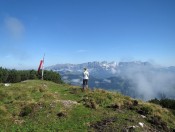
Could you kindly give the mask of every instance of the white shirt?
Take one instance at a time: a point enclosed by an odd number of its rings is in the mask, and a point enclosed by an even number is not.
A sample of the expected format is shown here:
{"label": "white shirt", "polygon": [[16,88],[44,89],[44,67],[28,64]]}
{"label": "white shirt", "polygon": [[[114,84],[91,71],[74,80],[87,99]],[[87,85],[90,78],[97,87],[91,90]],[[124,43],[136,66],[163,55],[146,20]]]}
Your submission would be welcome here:
{"label": "white shirt", "polygon": [[89,79],[89,73],[86,69],[83,73],[83,79]]}

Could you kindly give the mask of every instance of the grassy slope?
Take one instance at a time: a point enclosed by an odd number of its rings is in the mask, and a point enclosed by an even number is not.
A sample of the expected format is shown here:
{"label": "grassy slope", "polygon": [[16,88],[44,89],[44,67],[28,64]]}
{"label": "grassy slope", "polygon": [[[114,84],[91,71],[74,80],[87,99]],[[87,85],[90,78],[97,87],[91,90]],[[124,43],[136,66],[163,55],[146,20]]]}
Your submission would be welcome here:
{"label": "grassy slope", "polygon": [[[175,127],[175,116],[170,110],[159,107],[161,106],[140,101],[135,101],[128,97],[122,95],[118,93],[107,92],[107,91],[97,89],[93,91],[89,91],[83,92],[79,88],[68,85],[55,84],[55,83],[47,81],[31,80],[23,82],[14,84],[6,88],[3,84],[0,84],[0,130],[5,132],[6,131],[23,131],[21,132],[30,131],[83,131],[121,131],[132,126],[136,126],[135,131],[152,131],[156,130],[161,131],[172,131]],[[139,126],[139,122],[144,123],[144,127]],[[146,118],[142,118],[141,114],[146,116]]]}

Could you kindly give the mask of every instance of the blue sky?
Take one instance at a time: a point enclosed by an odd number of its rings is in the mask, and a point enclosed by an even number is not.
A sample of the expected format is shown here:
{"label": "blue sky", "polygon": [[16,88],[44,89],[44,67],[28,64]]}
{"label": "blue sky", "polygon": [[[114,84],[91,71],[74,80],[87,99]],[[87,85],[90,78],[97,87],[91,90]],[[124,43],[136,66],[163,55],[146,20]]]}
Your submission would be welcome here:
{"label": "blue sky", "polygon": [[32,68],[37,69],[39,62],[45,52],[45,67],[59,63],[81,63],[91,61],[133,61],[150,61],[163,66],[168,66],[175,65],[175,0],[0,0],[0,66],[10,68],[25,69]]}

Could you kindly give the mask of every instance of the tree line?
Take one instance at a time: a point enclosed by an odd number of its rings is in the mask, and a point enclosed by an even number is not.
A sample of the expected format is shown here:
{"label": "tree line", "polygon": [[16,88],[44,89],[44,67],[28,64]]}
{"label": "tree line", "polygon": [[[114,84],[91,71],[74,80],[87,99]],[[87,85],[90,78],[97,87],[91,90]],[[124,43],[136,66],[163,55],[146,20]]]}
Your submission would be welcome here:
{"label": "tree line", "polygon": [[161,99],[160,100],[156,98],[149,101],[149,102],[157,104],[162,106],[163,107],[175,110],[175,100],[173,99],[167,99],[169,98]]}
{"label": "tree line", "polygon": [[[41,79],[41,72],[37,73],[39,72],[35,70],[22,70],[8,69],[0,67],[0,83],[15,83],[27,80],[37,79]],[[46,80],[52,81],[56,83],[63,83],[62,79],[61,81],[61,76],[59,75],[60,74],[52,71],[49,71],[45,70],[44,73],[43,79]]]}

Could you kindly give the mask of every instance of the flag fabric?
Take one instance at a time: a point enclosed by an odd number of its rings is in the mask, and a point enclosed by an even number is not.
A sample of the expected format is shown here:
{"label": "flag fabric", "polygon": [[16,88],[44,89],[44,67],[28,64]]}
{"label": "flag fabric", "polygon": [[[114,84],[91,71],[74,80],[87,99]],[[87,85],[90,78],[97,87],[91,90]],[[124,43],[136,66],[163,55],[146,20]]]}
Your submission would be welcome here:
{"label": "flag fabric", "polygon": [[44,53],[43,60],[41,60],[38,68],[38,76],[40,73],[41,68],[42,69],[41,76],[42,81],[43,80],[44,68],[44,59],[45,55]]}
{"label": "flag fabric", "polygon": [[42,61],[41,59],[40,64],[38,68],[38,73],[39,73],[41,68],[43,64],[43,59]]}
{"label": "flag fabric", "polygon": [[45,54],[44,54],[42,62],[42,79],[43,81],[44,69],[44,58]]}

